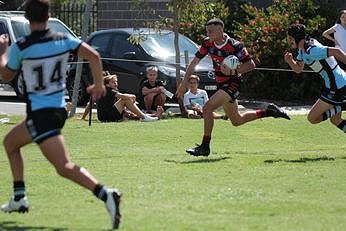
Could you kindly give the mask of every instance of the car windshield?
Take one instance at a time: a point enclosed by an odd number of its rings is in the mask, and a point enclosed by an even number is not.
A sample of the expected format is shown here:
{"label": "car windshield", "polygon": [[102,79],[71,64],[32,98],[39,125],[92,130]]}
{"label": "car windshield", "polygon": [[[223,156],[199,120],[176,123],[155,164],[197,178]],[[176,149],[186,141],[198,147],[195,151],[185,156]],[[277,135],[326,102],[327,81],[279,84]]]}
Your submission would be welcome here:
{"label": "car windshield", "polygon": [[[18,21],[12,20],[11,22],[14,33],[16,38],[22,37],[27,35],[30,34],[30,30],[28,21]],[[48,27],[54,31],[59,32],[61,32],[73,35],[74,36],[61,22],[52,20],[49,20],[48,23]]]}
{"label": "car windshield", "polygon": [[[165,60],[170,59],[175,56],[174,37],[174,32],[164,33],[158,33],[152,34],[148,34],[145,41],[141,42],[141,45],[146,52],[152,56],[158,58]],[[183,35],[179,34],[179,41],[180,55],[183,56],[185,51],[189,51],[188,52],[189,57],[193,57],[199,47],[195,43]]]}

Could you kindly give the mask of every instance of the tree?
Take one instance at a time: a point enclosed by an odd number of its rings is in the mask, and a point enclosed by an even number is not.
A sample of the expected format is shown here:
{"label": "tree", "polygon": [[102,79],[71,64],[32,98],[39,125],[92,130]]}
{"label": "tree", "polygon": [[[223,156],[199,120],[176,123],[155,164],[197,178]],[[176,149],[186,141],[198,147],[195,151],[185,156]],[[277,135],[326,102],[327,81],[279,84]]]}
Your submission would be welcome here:
{"label": "tree", "polygon": [[[51,4],[54,5],[52,4],[57,5],[62,5],[66,3],[70,3],[72,1],[70,0],[51,0]],[[85,1],[83,0],[75,0],[72,2],[77,3],[82,3]]]}
{"label": "tree", "polygon": [[19,6],[20,7],[23,2],[23,0],[1,0],[0,3],[0,10],[4,11],[9,10],[17,10]]}
{"label": "tree", "polygon": [[177,0],[177,4],[178,10],[174,11],[172,7],[172,1],[169,3],[168,8],[173,14],[177,14],[179,19],[178,26],[180,34],[181,33],[198,43],[201,43],[205,37],[205,25],[207,21],[213,18],[219,18],[225,21],[229,13],[229,11],[225,4],[220,1],[212,0],[213,1],[197,0],[187,1],[181,0]]}
{"label": "tree", "polygon": [[[315,38],[320,38],[323,30],[326,26],[326,18],[319,15],[320,5],[313,0],[283,0],[281,1],[274,1],[272,5],[265,9],[259,9],[249,4],[245,4],[241,6],[246,15],[246,21],[236,22],[234,32],[235,35],[243,40],[256,62],[258,67],[263,68],[288,68],[287,64],[283,61],[283,52],[289,48],[287,41],[286,28],[292,23],[298,22],[303,23],[307,26],[307,31]],[[248,74],[245,83],[246,92],[250,93],[251,96],[275,99],[294,100],[303,98],[308,99],[317,96],[319,82],[314,79],[312,74],[307,74],[298,81],[294,81],[295,75],[290,72],[262,72],[256,71]]]}

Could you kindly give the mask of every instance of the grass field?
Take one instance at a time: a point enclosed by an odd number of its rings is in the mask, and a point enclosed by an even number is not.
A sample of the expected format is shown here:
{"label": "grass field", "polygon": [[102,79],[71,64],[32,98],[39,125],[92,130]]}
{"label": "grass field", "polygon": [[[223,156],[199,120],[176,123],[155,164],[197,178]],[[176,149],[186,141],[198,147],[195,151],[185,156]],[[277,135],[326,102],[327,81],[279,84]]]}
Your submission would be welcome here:
{"label": "grass field", "polygon": [[[123,217],[120,230],[146,230],[150,231],[161,230],[285,230],[346,230],[346,135],[327,122],[316,125],[310,125],[304,116],[293,116],[291,121],[270,118],[252,122],[240,127],[233,127],[228,121],[216,120],[212,143],[212,154],[208,157],[193,157],[186,154],[184,149],[201,142],[203,120],[169,119],[153,123],[143,123],[135,121],[119,123],[99,123],[95,121],[91,127],[84,121],[70,119],[63,130],[73,161],[86,168],[104,184],[119,188],[123,193],[122,213]],[[31,206],[28,214],[8,214],[0,213],[0,230],[50,230],[54,231],[73,230],[107,230],[110,226],[110,221],[103,204],[89,192],[59,177],[40,153],[36,144],[25,146],[26,182],[29,201]],[[12,181],[7,159],[2,147],[0,151],[0,203],[6,203],[12,194]],[[0,138],[4,135],[14,124],[0,125]],[[11,121],[16,122],[20,117],[11,117]]]}

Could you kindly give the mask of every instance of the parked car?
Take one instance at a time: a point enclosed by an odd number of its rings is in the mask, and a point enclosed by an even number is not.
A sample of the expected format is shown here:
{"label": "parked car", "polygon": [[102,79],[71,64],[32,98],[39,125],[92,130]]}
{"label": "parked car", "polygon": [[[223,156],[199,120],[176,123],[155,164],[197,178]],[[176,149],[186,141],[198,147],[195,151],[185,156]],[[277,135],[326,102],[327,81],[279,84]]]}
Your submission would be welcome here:
{"label": "parked car", "polygon": [[[176,92],[176,76],[175,61],[174,32],[167,30],[162,30],[158,32],[152,29],[146,28],[140,28],[140,35],[144,36],[145,40],[136,45],[129,42],[129,36],[139,33],[132,28],[121,28],[117,29],[111,29],[94,32],[87,38],[87,43],[96,49],[101,55],[104,69],[117,74],[119,85],[119,91],[134,94],[139,97],[141,95],[140,86],[146,78],[145,73],[146,66],[156,65],[159,71],[158,80],[162,81],[166,89],[174,93]],[[195,69],[200,78],[200,87],[206,90],[211,94],[216,90],[216,84],[214,80],[214,74],[210,58],[204,58]],[[185,50],[188,54],[188,63],[191,61],[198,49],[198,45],[188,38],[179,33],[179,45],[181,57],[180,61],[181,67],[180,76],[184,77],[186,68],[185,63]],[[83,105],[89,100],[89,96],[86,91],[86,87],[92,84],[92,76],[88,64],[84,64],[82,74],[78,102]],[[76,65],[73,65],[68,75],[68,87],[71,96],[72,94]]]}
{"label": "parked car", "polygon": [[[17,39],[26,35],[30,34],[29,22],[24,16],[24,11],[0,11],[0,35],[5,33],[9,34],[10,42],[11,43],[17,42]],[[49,18],[48,23],[48,27],[54,31],[66,33],[76,37],[76,36],[63,22],[56,18]],[[23,81],[22,77],[19,72],[16,77],[11,82],[7,82],[3,81],[0,74],[0,84],[5,84],[3,83],[9,84],[13,88],[16,93],[18,97],[23,98]]]}

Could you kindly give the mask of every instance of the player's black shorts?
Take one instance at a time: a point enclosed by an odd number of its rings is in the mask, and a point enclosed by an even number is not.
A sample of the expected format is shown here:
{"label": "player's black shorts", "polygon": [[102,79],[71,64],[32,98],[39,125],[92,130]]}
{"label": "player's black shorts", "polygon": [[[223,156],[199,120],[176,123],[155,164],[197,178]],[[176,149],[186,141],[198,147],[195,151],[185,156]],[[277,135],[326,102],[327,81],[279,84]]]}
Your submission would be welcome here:
{"label": "player's black shorts", "polygon": [[102,122],[117,122],[122,120],[123,118],[123,113],[120,113],[117,108],[116,108],[114,104],[109,110],[105,111],[98,111],[98,119]]}
{"label": "player's black shorts", "polygon": [[31,136],[34,142],[38,143],[38,144],[48,138],[61,134],[61,130],[63,127],[67,118],[67,112],[65,108],[46,108],[42,109],[28,113],[26,120],[26,125]]}
{"label": "player's black shorts", "polygon": [[320,98],[323,101],[329,104],[334,105],[341,105],[346,104],[346,85],[344,88],[338,89],[334,91],[331,90],[326,88],[322,90],[322,92]]}
{"label": "player's black shorts", "polygon": [[230,102],[233,103],[239,96],[239,88],[242,82],[241,78],[235,77],[237,78],[231,78],[227,81],[223,83],[218,83],[217,87],[222,90],[226,92],[231,98]]}

